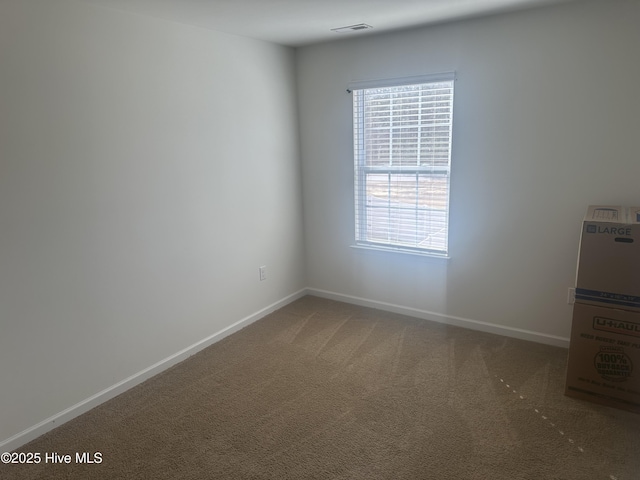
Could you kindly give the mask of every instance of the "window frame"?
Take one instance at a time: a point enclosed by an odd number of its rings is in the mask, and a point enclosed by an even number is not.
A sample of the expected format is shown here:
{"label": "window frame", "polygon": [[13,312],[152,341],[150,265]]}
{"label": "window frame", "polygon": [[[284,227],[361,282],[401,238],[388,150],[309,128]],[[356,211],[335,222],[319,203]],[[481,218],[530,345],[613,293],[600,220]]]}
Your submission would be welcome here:
{"label": "window frame", "polygon": [[[451,182],[451,156],[453,132],[453,117],[455,72],[446,72],[438,74],[350,83],[346,91],[353,94],[353,141],[354,183],[355,243],[353,247],[371,250],[386,251],[449,259],[450,198]],[[364,114],[356,114],[357,100],[358,91],[383,88],[398,88],[410,85],[435,84],[438,83],[450,83],[449,118],[447,136],[447,165],[419,165],[411,166],[404,164],[397,166],[392,165],[380,166],[369,165],[364,151],[365,119]],[[432,180],[440,177],[446,179],[446,187],[444,217],[444,225],[445,231],[444,248],[431,248],[407,245],[401,242],[387,239],[388,241],[370,240],[372,227],[368,226],[368,215],[373,207],[367,205],[367,179],[370,174],[389,175],[388,185],[390,190],[392,175],[416,176],[416,193],[418,190],[420,177]],[[406,209],[399,206],[391,208],[391,190],[388,191],[388,215],[391,220],[391,210],[397,210],[396,215],[402,210],[416,214],[415,227],[416,237],[420,228],[419,214],[428,210],[419,208],[419,197],[417,193],[414,207]],[[422,126],[419,121],[411,125],[421,130]],[[419,149],[423,142],[419,141],[415,143]],[[393,132],[391,125],[388,132]],[[392,143],[390,134],[389,146]]]}

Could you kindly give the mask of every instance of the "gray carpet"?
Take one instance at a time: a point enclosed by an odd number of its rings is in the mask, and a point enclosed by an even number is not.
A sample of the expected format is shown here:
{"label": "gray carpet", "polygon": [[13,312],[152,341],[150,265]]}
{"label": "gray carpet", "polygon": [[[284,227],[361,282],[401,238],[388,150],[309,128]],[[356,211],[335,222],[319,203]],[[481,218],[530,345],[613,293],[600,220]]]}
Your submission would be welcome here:
{"label": "gray carpet", "polygon": [[[640,415],[576,400],[563,396],[567,350],[473,331],[308,296],[304,297],[123,394],[24,446],[22,452],[55,452],[74,456],[70,465],[0,465],[0,479],[62,478],[67,479],[411,479],[506,479],[636,480],[640,478]],[[75,452],[101,452],[100,464],[76,464]]]}

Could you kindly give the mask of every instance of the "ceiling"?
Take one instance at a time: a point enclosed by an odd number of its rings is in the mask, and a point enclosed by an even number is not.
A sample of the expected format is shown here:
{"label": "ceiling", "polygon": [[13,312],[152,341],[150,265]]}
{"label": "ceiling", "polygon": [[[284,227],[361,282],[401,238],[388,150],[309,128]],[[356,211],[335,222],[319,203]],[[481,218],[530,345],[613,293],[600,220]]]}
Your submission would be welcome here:
{"label": "ceiling", "polygon": [[[574,0],[82,0],[86,2],[109,8],[128,11],[233,34],[250,37],[289,46],[300,46],[358,35],[366,35],[496,13],[531,8],[551,4],[563,3]],[[357,32],[335,33],[332,29],[361,23],[366,23],[374,28]]]}

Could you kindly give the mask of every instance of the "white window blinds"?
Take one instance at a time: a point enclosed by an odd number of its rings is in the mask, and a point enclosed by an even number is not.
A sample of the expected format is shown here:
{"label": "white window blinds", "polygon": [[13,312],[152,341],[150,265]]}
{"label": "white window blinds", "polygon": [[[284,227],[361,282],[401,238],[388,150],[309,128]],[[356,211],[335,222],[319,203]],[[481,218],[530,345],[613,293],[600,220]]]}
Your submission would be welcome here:
{"label": "white window blinds", "polygon": [[353,95],[356,245],[404,250],[447,256],[448,250],[449,199],[454,80],[451,75],[401,80],[394,85],[392,81],[386,81],[375,87],[369,83],[349,85]]}

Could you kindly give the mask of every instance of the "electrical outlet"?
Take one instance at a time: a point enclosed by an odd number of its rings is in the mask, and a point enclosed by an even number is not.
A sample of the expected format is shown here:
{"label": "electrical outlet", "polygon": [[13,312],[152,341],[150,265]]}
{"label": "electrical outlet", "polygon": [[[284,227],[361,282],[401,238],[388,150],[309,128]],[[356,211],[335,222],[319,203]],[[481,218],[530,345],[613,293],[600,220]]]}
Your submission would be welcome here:
{"label": "electrical outlet", "polygon": [[575,288],[570,287],[568,290],[567,303],[570,304],[574,304],[575,302]]}
{"label": "electrical outlet", "polygon": [[267,277],[266,266],[261,266],[259,267],[260,281],[263,281],[267,279]]}

